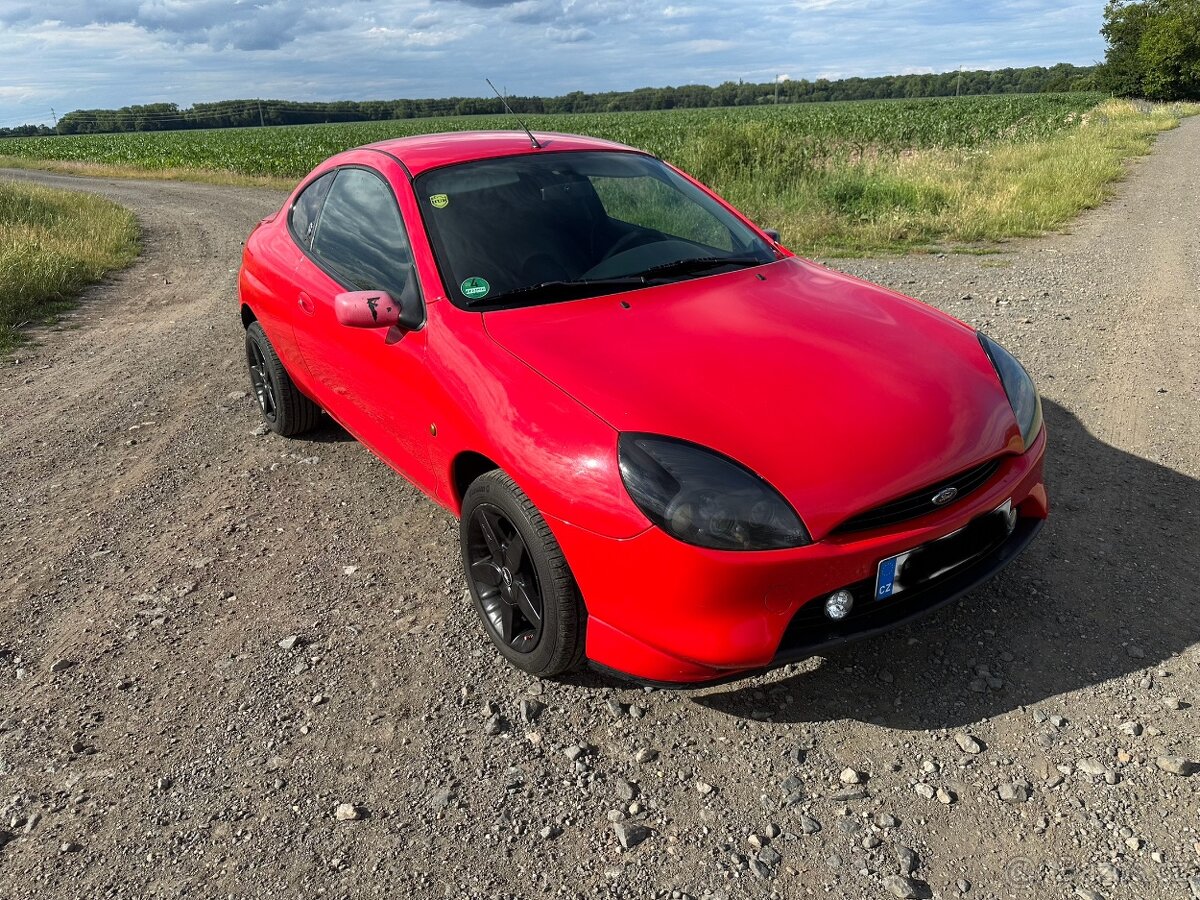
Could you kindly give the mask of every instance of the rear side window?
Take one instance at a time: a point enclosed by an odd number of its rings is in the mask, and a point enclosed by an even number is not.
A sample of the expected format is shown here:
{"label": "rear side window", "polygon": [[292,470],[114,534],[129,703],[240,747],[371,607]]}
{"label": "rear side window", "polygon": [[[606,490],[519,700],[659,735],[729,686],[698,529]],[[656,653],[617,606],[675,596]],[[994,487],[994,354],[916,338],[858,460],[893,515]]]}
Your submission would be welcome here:
{"label": "rear side window", "polygon": [[307,186],[294,202],[290,215],[290,225],[295,236],[305,248],[310,248],[322,204],[333,182],[335,173],[330,172],[317,179]]}
{"label": "rear side window", "polygon": [[341,280],[359,290],[383,290],[400,299],[408,286],[412,263],[411,249],[394,195],[382,178],[365,169],[347,168],[339,170],[325,200],[312,243],[312,253]]}

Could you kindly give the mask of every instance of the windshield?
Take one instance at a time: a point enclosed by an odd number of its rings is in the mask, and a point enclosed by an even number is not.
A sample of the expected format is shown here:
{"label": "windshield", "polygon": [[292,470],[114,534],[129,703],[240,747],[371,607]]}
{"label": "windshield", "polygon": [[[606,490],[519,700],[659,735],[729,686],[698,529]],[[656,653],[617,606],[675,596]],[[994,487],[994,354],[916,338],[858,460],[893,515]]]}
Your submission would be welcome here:
{"label": "windshield", "polygon": [[416,178],[414,184],[437,260],[452,301],[461,307],[503,307],[554,302],[681,280],[774,261],[778,255],[754,231],[709,196],[653,157],[625,152],[550,152],[466,163],[429,171]]}

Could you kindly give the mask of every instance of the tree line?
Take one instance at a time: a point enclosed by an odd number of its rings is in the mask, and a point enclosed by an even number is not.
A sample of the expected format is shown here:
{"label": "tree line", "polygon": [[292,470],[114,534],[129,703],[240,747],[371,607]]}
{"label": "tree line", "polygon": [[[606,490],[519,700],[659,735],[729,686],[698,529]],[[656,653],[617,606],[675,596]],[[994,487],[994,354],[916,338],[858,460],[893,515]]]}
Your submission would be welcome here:
{"label": "tree line", "polygon": [[[1095,89],[1096,67],[1079,67],[1064,63],[1049,67],[1010,68],[862,78],[802,80],[760,83],[730,81],[716,86],[647,87],[623,92],[573,92],[557,97],[513,96],[506,99],[514,112],[531,114],[612,112],[860,100],[898,99],[1015,93],[1057,92]],[[62,117],[55,128],[28,125],[0,131],[0,136],[29,136],[41,134],[79,134],[286,125],[504,113],[504,102],[497,97],[453,98],[364,101],[305,102],[247,99],[194,104],[185,108],[172,103],[136,105],[113,109],[73,110]]]}
{"label": "tree line", "polygon": [[1099,76],[1099,86],[1116,94],[1163,101],[1200,100],[1200,0],[1143,0],[1139,2],[1109,0],[1105,8],[1102,32],[1108,44],[1106,59]]}

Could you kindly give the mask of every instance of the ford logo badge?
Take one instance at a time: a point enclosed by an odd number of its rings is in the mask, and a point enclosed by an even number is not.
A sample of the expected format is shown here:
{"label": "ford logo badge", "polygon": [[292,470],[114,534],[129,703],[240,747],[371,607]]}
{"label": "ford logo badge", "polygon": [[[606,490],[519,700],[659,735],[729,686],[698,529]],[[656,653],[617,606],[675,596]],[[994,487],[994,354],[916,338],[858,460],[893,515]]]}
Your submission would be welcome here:
{"label": "ford logo badge", "polygon": [[932,497],[931,500],[934,505],[943,506],[954,500],[958,493],[958,489],[954,487],[947,487]]}

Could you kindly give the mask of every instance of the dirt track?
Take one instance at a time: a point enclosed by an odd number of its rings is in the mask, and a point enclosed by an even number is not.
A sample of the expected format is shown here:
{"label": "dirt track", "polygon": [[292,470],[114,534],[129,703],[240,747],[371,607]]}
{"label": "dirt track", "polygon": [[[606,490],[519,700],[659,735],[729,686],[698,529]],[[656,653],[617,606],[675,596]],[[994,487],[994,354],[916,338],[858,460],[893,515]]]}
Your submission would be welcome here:
{"label": "dirt track", "polygon": [[[1200,579],[1200,151],[1200,119],[1164,136],[1108,205],[1085,216],[1071,234],[1009,245],[1002,254],[851,262],[843,266],[922,298],[988,330],[1025,360],[1046,398],[1053,519],[1031,551],[986,589],[919,625],[753,681],[690,693],[646,692],[591,675],[538,686],[497,663],[461,594],[455,523],[331,424],[304,441],[256,436],[233,293],[241,242],[253,223],[282,200],[273,192],[162,182],[105,181],[6,171],[2,176],[103,193],[136,211],[146,234],[142,260],[0,369],[0,898],[387,896],[391,897],[668,896],[890,897],[885,878],[911,868],[916,896],[990,898],[1200,898],[1200,776],[1172,775],[1155,764],[1160,756],[1200,761]],[[642,845],[622,852],[608,814],[615,810],[652,830]],[[532,724],[522,720],[520,701],[533,695],[547,707]],[[870,776],[861,790],[837,782],[847,765]],[[917,794],[918,782],[951,792],[949,805]],[[339,803],[360,804],[362,821],[336,821]],[[983,752],[962,753],[953,734],[975,734]],[[487,735],[491,702],[508,727]],[[564,752],[577,744],[590,748],[574,763]],[[658,750],[657,760],[635,762],[638,749]]]}

